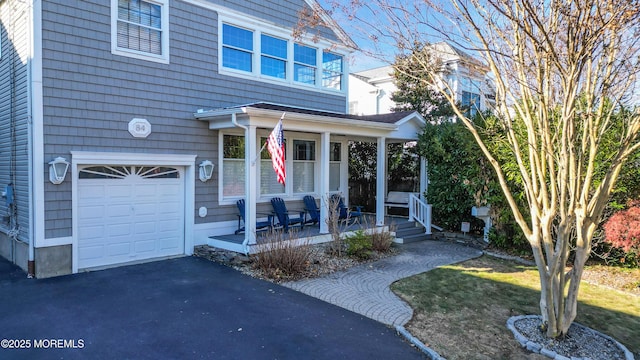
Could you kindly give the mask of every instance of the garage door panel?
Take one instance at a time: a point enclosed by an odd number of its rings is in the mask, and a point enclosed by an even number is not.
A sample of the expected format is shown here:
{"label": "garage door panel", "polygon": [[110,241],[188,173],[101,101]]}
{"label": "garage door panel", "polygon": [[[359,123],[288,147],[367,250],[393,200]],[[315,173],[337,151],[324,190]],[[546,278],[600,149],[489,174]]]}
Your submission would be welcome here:
{"label": "garage door panel", "polygon": [[128,241],[121,241],[123,242],[118,242],[112,243],[107,246],[107,254],[110,256],[118,256],[129,255],[131,252],[131,243]]}
{"label": "garage door panel", "polygon": [[99,259],[102,258],[105,251],[104,246],[100,245],[96,245],[92,246],[86,246],[81,254],[79,254],[79,261],[87,261],[95,259]]}
{"label": "garage door panel", "polygon": [[157,215],[158,211],[158,205],[155,203],[151,204],[136,204],[134,210],[136,216],[155,215],[153,216]]}
{"label": "garage door panel", "polygon": [[156,241],[154,240],[148,240],[146,241],[139,241],[135,242],[134,247],[135,245],[135,253],[138,254],[147,253],[156,251]]}
{"label": "garage door panel", "polygon": [[94,220],[101,221],[105,216],[105,205],[96,205],[92,206],[88,205],[81,208],[78,212],[78,217],[79,221],[85,221]]}
{"label": "garage door panel", "polygon": [[100,199],[104,198],[104,185],[98,184],[96,185],[88,185],[84,187],[78,189],[78,196],[84,199],[89,200],[96,199]]}
{"label": "garage door panel", "polygon": [[131,230],[132,224],[128,222],[124,223],[121,223],[111,224],[107,226],[107,235],[111,237],[125,236],[129,236],[132,234]]}
{"label": "garage door panel", "polygon": [[79,228],[78,233],[78,237],[84,240],[86,244],[91,244],[96,239],[101,243],[104,236],[105,230],[105,226],[101,224],[97,225],[92,225],[94,226],[89,225],[85,226]]}
{"label": "garage door panel", "polygon": [[175,243],[170,239],[159,239],[158,243],[160,248],[160,250],[169,250],[176,249]]}
{"label": "garage door panel", "polygon": [[113,218],[126,217],[130,216],[131,209],[131,205],[129,204],[108,204],[104,206],[106,209],[106,217]]}
{"label": "garage door panel", "polygon": [[135,224],[135,225],[134,235],[153,234],[157,232],[156,222],[152,222],[150,221],[148,222],[139,222]]}
{"label": "garage door panel", "polygon": [[181,174],[175,178],[146,178],[135,173],[139,168],[134,166],[117,168],[131,172],[124,179],[120,173],[112,179],[108,173],[102,179],[96,170],[104,166],[96,166],[91,174],[83,178],[81,168],[78,183],[78,268],[83,268],[115,264],[135,260],[180,254],[184,253],[184,178]]}

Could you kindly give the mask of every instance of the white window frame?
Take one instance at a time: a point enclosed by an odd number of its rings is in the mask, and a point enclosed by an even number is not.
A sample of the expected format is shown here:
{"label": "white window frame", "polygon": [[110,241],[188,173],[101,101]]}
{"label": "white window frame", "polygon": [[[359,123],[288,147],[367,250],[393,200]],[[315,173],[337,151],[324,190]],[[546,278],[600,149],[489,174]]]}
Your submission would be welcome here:
{"label": "white window frame", "polygon": [[[262,32],[260,38],[260,60],[259,58],[260,66],[260,75],[263,76],[280,80],[286,80],[289,76],[289,43],[288,39],[284,39],[278,36],[275,36],[265,32]],[[263,51],[262,46],[262,36],[265,36],[284,41],[286,42],[286,46],[287,56],[286,58],[282,58],[277,56],[267,54]],[[262,58],[269,58],[281,61],[283,61],[285,66],[284,72],[286,77],[282,78],[263,73],[262,68]]]}
{"label": "white window frame", "polygon": [[[229,23],[221,23],[220,29],[220,55],[219,60],[220,66],[227,70],[232,72],[236,72],[240,74],[244,73],[245,74],[252,73],[255,71],[256,61],[256,40],[255,31],[249,28],[244,27]],[[223,31],[224,25],[230,26],[236,28],[250,32],[251,32],[252,36],[252,49],[250,50],[229,45],[225,45],[223,42]],[[242,69],[238,69],[226,67],[223,66],[223,56],[224,48],[232,49],[250,54],[251,58],[251,71],[247,71]]]}
{"label": "white window frame", "polygon": [[[275,197],[287,198],[289,193],[287,189],[289,186],[291,174],[290,175],[291,169],[288,164],[290,159],[290,154],[289,150],[290,146],[287,141],[287,132],[284,136],[285,146],[285,170],[286,178],[283,192],[262,193],[262,175],[263,171],[271,174],[272,180],[276,180],[276,175],[273,169],[272,161],[270,155],[268,159],[262,159],[262,153],[268,153],[268,150],[266,146],[260,153],[256,155],[257,161],[257,189],[256,189],[259,200],[269,199]],[[263,139],[267,140],[270,134],[269,132],[257,131],[256,143],[257,147],[261,148]]]}
{"label": "white window frame", "polygon": [[[241,16],[233,14],[219,13],[218,20],[218,70],[220,74],[258,81],[315,91],[346,96],[348,92],[348,85],[345,74],[348,74],[348,51],[344,49],[336,49],[335,45],[325,40],[303,39],[302,40],[293,38],[291,29],[283,28],[264,23],[264,21],[246,16]],[[253,48],[252,72],[247,72],[229,68],[223,66],[222,53],[223,23],[229,25],[253,31],[254,49]],[[287,54],[286,65],[286,75],[284,79],[262,74],[261,63],[262,50],[261,39],[262,34],[281,39],[287,41]],[[294,81],[294,46],[296,42],[301,45],[316,48],[315,84],[308,84]],[[323,54],[326,51],[343,57],[343,63],[341,88],[337,89],[323,86]]]}
{"label": "white window frame", "polygon": [[[257,170],[256,168],[257,186],[256,192],[257,196],[257,203],[269,203],[272,197],[280,197],[286,200],[301,199],[306,195],[311,195],[318,198],[318,182],[314,180],[314,187],[313,191],[307,192],[295,193],[293,187],[293,153],[294,149],[293,144],[293,140],[310,141],[315,141],[315,148],[314,173],[317,177],[320,171],[319,149],[320,143],[320,136],[316,134],[293,132],[284,131],[284,136],[287,141],[285,166],[287,174],[284,193],[268,194],[261,194],[261,175],[262,171],[273,171],[270,159],[268,165],[262,166],[260,154],[253,154],[250,158],[256,158]],[[224,135],[244,136],[243,132],[231,130],[220,130],[218,134],[218,180],[218,201],[220,205],[234,205],[238,199],[243,199],[246,195],[238,196],[224,196],[223,189],[224,160],[223,143]],[[341,173],[341,188],[344,188],[344,180],[346,176],[345,170],[347,165],[346,158],[346,147],[344,143],[342,144]],[[260,138],[267,138],[271,131],[267,129],[257,129],[255,141],[260,144]]]}
{"label": "white window frame", "polygon": [[[291,194],[293,196],[303,196],[317,193],[317,183],[315,180],[319,172],[319,157],[318,148],[320,145],[318,140],[312,139],[303,139],[296,137],[291,140],[291,174],[293,178],[294,168],[295,164],[313,164],[313,168],[314,176],[312,176],[313,185],[313,189],[310,191],[304,191],[296,192],[293,186],[293,181],[292,179]],[[309,142],[313,142],[314,146],[314,152],[313,156],[314,160],[295,160],[295,141]]]}
{"label": "white window frame", "polygon": [[329,159],[331,158],[331,152],[332,150],[331,145],[335,143],[340,145],[340,161],[330,160],[329,161],[329,175],[331,179],[331,165],[339,165],[338,178],[339,176],[339,184],[337,189],[332,189],[329,184],[329,193],[339,193],[343,187],[343,181],[344,177],[343,172],[343,167],[342,165],[345,161],[344,157],[344,153],[345,143],[341,141],[330,141],[330,150],[329,148],[330,154]]}
{"label": "white window frame", "polygon": [[[227,135],[245,137],[244,133],[240,131],[218,131],[218,164],[217,168],[218,174],[218,202],[222,205],[226,205],[235,204],[237,200],[245,198],[246,194],[239,196],[224,196],[224,150],[223,148],[224,144],[224,136]],[[245,159],[243,159],[246,167],[246,153],[245,155]]]}
{"label": "white window frame", "polygon": [[130,57],[143,60],[167,64],[170,62],[169,45],[169,0],[143,0],[143,1],[161,6],[161,54],[159,55],[130,49],[126,48],[118,47],[118,33],[117,29],[118,21],[118,0],[111,0],[111,54]]}
{"label": "white window frame", "polygon": [[[342,88],[344,85],[344,79],[345,75],[344,71],[345,65],[345,57],[340,54],[336,52],[330,51],[326,49],[321,53],[322,59],[321,58],[322,67],[321,72],[321,77],[320,81],[324,84],[321,85],[326,88],[331,88],[336,89],[333,87],[328,87],[324,85],[325,79],[325,72],[328,72],[333,75],[338,74],[340,80],[338,86],[340,88],[335,90],[343,89]],[[337,71],[330,70],[325,67],[324,57],[325,53],[336,55],[341,57],[341,68],[339,72]]]}

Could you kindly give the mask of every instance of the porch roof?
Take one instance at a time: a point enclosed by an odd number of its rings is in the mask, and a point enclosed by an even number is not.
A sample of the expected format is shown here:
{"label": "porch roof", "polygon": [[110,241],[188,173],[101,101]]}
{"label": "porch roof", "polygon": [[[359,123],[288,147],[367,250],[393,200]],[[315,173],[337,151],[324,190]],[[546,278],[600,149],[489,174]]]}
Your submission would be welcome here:
{"label": "porch roof", "polygon": [[412,111],[407,111],[376,115],[367,115],[363,116],[323,111],[263,102],[258,102],[249,104],[211,110],[200,110],[193,115],[196,119],[209,122],[209,130],[232,128],[241,125],[254,125],[261,128],[272,128],[285,112],[284,124],[285,130],[312,132],[325,132],[329,129],[332,134],[341,134],[355,136],[364,136],[396,138],[406,140],[415,140],[426,122],[419,113]]}

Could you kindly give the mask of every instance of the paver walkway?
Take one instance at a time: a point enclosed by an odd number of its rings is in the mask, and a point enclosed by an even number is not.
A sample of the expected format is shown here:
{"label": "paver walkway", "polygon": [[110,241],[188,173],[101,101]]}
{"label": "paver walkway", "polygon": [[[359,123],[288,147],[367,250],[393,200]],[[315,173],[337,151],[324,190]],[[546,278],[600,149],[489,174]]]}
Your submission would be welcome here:
{"label": "paver walkway", "polygon": [[400,254],[379,261],[358,266],[320,278],[310,279],[286,283],[282,285],[365,316],[391,326],[403,326],[412,318],[413,312],[410,307],[390,290],[389,286],[397,280],[430,270],[440,266],[460,262],[480,256],[482,251],[453,243],[430,241],[424,241],[415,243],[400,245]]}

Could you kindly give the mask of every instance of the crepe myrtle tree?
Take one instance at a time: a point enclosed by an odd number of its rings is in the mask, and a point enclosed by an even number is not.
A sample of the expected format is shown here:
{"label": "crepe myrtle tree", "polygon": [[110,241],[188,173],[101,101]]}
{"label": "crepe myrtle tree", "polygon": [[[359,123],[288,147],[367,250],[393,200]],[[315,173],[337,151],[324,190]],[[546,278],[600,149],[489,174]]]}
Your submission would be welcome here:
{"label": "crepe myrtle tree", "polygon": [[[640,0],[354,0],[330,1],[329,11],[334,19],[350,30],[353,40],[364,45],[356,50],[389,62],[394,60],[393,54],[412,54],[416,46],[444,40],[483,60],[490,70],[495,87],[495,113],[506,146],[516,167],[514,172],[524,194],[526,207],[520,211],[500,158],[494,154],[486,136],[474,124],[456,100],[456,90],[446,81],[440,81],[444,67],[437,61],[421,61],[416,69],[403,70],[405,76],[427,73],[435,80],[433,84],[449,102],[458,118],[470,132],[494,170],[511,210],[533,251],[541,285],[540,311],[547,336],[553,338],[565,335],[577,314],[577,299],[585,263],[591,251],[593,235],[617,179],[628,157],[639,148],[640,112],[635,109],[624,116],[616,116],[623,105],[628,105],[639,72]],[[601,139],[616,128],[618,146],[606,157],[597,161],[601,148]],[[321,8],[301,14],[301,24],[312,24],[326,17]]]}

